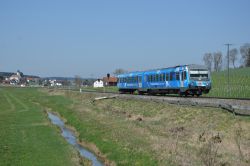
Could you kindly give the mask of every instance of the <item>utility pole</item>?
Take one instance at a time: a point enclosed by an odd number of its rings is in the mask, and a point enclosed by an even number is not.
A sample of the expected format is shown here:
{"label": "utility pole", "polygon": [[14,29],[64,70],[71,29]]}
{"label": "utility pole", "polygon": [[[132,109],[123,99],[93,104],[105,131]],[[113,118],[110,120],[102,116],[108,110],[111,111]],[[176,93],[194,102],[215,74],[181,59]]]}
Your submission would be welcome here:
{"label": "utility pole", "polygon": [[224,45],[228,46],[227,47],[227,59],[228,63],[227,66],[228,70],[227,75],[228,78],[227,79],[228,91],[229,93],[229,87],[230,89],[229,84],[229,61],[230,63],[229,58],[229,49],[230,51],[229,47],[233,44],[228,44],[230,43]]}

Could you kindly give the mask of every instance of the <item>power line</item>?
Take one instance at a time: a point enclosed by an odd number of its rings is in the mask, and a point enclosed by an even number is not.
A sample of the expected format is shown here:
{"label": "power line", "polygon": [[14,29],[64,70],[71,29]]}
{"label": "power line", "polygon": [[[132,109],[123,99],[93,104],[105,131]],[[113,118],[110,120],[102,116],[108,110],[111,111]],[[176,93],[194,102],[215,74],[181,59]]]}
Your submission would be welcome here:
{"label": "power line", "polygon": [[[228,62],[227,69],[228,67],[227,78],[228,76],[227,80],[227,84],[228,88],[227,87],[229,93],[229,49],[230,51],[229,47],[233,44],[226,43],[228,44],[224,44],[227,46],[227,58]],[[228,93],[228,95],[229,95],[229,94]]]}

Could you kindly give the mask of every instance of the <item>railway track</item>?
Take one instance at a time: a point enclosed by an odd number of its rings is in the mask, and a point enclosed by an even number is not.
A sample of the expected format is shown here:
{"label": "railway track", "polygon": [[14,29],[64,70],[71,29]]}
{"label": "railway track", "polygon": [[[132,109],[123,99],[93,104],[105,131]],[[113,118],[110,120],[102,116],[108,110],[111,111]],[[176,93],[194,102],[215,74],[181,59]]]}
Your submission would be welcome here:
{"label": "railway track", "polygon": [[[118,98],[125,99],[146,100],[158,102],[163,102],[171,104],[184,105],[195,106],[208,107],[221,108],[235,114],[235,115],[250,116],[250,99],[246,98],[231,98],[211,97],[184,97],[163,95],[140,95],[122,94],[115,92],[109,92],[85,90],[81,90],[81,93],[93,93],[98,94],[101,96],[110,96],[114,95]],[[68,89],[64,89],[60,88],[60,90],[70,90],[75,91],[77,90]]]}

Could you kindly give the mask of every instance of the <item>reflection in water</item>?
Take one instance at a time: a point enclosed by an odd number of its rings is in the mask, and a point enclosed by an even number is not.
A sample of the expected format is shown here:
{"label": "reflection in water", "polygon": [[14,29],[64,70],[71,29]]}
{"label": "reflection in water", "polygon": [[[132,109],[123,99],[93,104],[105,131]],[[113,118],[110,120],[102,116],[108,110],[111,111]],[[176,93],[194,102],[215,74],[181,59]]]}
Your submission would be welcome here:
{"label": "reflection in water", "polygon": [[92,153],[83,147],[79,144],[77,142],[76,137],[73,132],[66,128],[64,122],[57,116],[53,114],[48,112],[48,116],[51,121],[54,125],[56,125],[60,127],[62,132],[62,136],[67,140],[67,142],[74,146],[80,153],[80,155],[92,161],[93,166],[102,166],[103,164],[99,161],[98,160],[96,156]]}

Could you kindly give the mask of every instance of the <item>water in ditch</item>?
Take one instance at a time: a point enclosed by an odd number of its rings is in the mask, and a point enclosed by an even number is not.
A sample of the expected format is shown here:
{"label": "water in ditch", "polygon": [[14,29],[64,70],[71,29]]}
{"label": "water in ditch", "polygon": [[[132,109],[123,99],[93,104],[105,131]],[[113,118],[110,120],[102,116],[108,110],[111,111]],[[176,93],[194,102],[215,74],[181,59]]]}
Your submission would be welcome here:
{"label": "water in ditch", "polygon": [[75,134],[73,132],[66,128],[64,122],[57,116],[53,114],[48,112],[48,116],[52,123],[53,124],[59,127],[60,127],[61,131],[62,131],[61,135],[65,138],[67,142],[73,146],[79,151],[80,155],[92,161],[93,166],[103,166],[103,164],[98,160],[97,156],[83,147],[79,144],[78,143]]}

